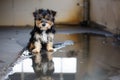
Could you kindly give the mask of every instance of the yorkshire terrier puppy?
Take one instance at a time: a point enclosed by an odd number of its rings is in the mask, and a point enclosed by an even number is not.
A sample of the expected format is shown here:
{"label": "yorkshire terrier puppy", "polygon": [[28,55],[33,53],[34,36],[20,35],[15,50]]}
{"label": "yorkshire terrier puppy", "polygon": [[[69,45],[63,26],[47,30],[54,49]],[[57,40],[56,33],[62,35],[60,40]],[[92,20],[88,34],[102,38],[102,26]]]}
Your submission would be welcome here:
{"label": "yorkshire terrier puppy", "polygon": [[33,11],[34,21],[34,27],[32,31],[31,32],[31,37],[29,41],[28,46],[27,46],[29,51],[34,55],[36,55],[36,61],[39,62],[41,53],[41,49],[43,49],[49,52],[53,52],[53,42],[55,31],[55,25],[54,20],[55,22],[56,11],[51,10],[47,9],[40,9],[36,10],[34,13]]}

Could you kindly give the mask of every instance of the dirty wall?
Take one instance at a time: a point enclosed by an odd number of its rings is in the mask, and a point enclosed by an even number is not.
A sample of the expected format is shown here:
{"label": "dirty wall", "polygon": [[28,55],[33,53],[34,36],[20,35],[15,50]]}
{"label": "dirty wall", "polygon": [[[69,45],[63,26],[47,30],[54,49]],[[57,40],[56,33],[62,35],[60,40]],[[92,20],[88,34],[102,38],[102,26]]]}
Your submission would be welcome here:
{"label": "dirty wall", "polygon": [[[119,42],[115,41],[115,39],[111,38],[109,38],[97,36],[93,35],[95,36],[89,36],[89,54],[86,62],[80,65],[82,71],[80,71],[80,73],[81,77],[78,76],[80,80],[119,80],[120,78],[120,60],[120,46]],[[90,0],[90,20],[98,24],[105,26],[107,30],[108,30],[115,33],[119,34],[120,32],[120,14],[120,0]],[[86,66],[87,65],[86,69],[84,66]]]}
{"label": "dirty wall", "polygon": [[56,11],[57,11],[56,22],[56,23],[61,24],[61,23],[64,24],[78,24],[81,20],[82,22],[83,8],[83,0],[0,0],[0,25],[9,25],[7,26],[11,25],[20,26],[29,25],[33,25],[34,21],[33,22],[33,17],[32,12],[36,10],[37,9],[41,8],[48,9],[52,9]]}
{"label": "dirty wall", "polygon": [[113,31],[111,32],[116,32],[116,30],[120,29],[120,25],[119,27],[120,23],[120,0],[90,0],[90,15],[91,21],[93,21],[99,24],[106,26],[108,30]]}

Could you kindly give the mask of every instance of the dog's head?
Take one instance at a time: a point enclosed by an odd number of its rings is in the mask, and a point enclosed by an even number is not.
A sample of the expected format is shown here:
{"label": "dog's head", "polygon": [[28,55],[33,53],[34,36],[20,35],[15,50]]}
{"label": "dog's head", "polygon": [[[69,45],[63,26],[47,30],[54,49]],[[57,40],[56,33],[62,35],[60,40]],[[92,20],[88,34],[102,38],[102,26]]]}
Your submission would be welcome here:
{"label": "dog's head", "polygon": [[40,9],[36,10],[34,13],[33,11],[34,20],[35,18],[35,23],[36,27],[40,29],[41,30],[47,30],[51,28],[54,24],[55,17],[56,13],[57,12],[52,10],[46,9]]}

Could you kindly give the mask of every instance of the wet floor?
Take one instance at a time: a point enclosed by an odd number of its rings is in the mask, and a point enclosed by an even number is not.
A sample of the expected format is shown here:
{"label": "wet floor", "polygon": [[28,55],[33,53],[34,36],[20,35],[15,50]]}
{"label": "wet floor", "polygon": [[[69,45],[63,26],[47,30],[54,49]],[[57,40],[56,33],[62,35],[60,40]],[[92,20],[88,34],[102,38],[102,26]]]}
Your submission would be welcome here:
{"label": "wet floor", "polygon": [[[120,45],[119,40],[113,39],[115,38],[99,36],[95,35],[77,34],[76,33],[68,34],[70,32],[68,31],[66,35],[66,33],[61,31],[60,33],[55,34],[55,38],[54,42],[56,46],[54,50],[56,50],[55,51],[52,56],[54,57],[52,59],[54,63],[54,71],[52,77],[55,80],[120,80],[120,56]],[[9,72],[11,73],[10,75],[6,76],[7,78],[5,79],[10,80],[35,80],[36,78],[32,65],[32,59],[28,57],[31,57],[29,56],[27,51],[23,51],[21,55],[17,59],[17,53],[16,56],[17,60],[12,60],[14,65],[12,65]],[[21,29],[12,29],[13,32],[11,32],[8,34],[5,35],[8,36],[9,36],[8,40],[16,41],[15,45],[16,44],[20,46],[20,48],[15,48],[22,50],[22,48],[24,48],[29,38],[29,32],[32,30],[29,28],[23,28]],[[1,32],[2,35],[6,29],[2,29],[3,33]],[[51,79],[42,79],[45,80],[53,80]],[[6,60],[0,58],[2,59],[1,62]],[[8,29],[7,32],[12,31]],[[4,38],[5,36],[3,36],[3,40]],[[4,64],[2,63],[0,63],[0,64]]]}

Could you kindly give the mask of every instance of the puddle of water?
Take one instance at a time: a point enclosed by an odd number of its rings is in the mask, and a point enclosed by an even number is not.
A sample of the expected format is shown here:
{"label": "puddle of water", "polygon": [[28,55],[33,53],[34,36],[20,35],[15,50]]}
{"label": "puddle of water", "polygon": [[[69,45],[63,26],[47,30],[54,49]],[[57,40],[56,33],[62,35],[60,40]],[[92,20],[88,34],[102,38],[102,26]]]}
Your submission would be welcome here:
{"label": "puddle of water", "polygon": [[[4,78],[3,80],[9,80],[9,76],[14,74],[15,73],[34,73],[34,71],[32,65],[32,59],[29,57],[32,57],[32,55],[29,55],[29,51],[27,50],[25,50],[13,65],[15,66],[10,66],[8,70],[10,70],[6,72],[7,74]],[[59,58],[55,57],[57,58],[53,58],[53,59],[55,70],[54,72],[57,73],[75,73],[76,71],[76,58],[61,58],[63,57]],[[74,42],[71,40],[65,40],[67,41],[57,43],[53,46],[56,47],[54,49],[54,53],[63,48],[65,48],[65,47],[74,45]],[[69,61],[73,63],[74,63],[72,67],[68,67],[72,64],[71,63],[65,61]],[[65,67],[63,69],[63,66],[67,66]]]}
{"label": "puddle of water", "polygon": [[[53,75],[52,75],[55,79],[56,80],[81,80],[118,80],[120,72],[118,72],[120,68],[119,62],[120,58],[119,60],[120,54],[119,56],[120,49],[120,45],[113,45],[114,39],[110,38],[103,37],[97,36],[89,36],[89,39],[86,35],[72,34],[68,35],[70,34],[65,35],[61,34],[57,34],[56,39],[55,41],[60,42],[55,44],[54,52],[53,57],[54,66],[55,70]],[[18,80],[27,80],[26,76],[27,77],[30,77],[31,75],[31,79],[35,79],[34,72],[32,65],[32,61],[30,57],[33,56],[28,54],[30,53],[26,50],[27,51],[24,51],[18,60],[14,63],[14,67],[10,67],[9,71],[13,75],[9,76],[9,79],[12,79],[16,77],[16,74],[20,79],[16,79]],[[115,74],[117,70],[118,74]],[[46,64],[45,67],[47,67]],[[120,41],[116,41],[118,42]],[[119,43],[115,43],[117,44]],[[47,80],[49,80],[48,78]],[[8,78],[8,75],[7,76]],[[25,79],[22,79],[23,78]]]}

